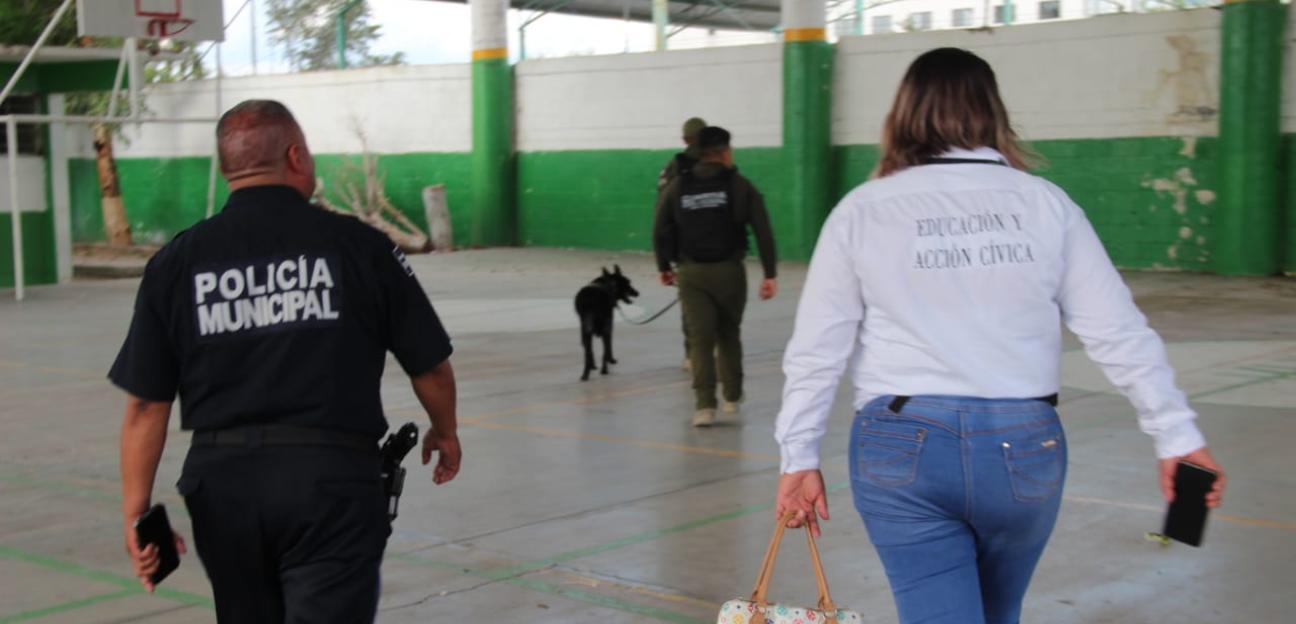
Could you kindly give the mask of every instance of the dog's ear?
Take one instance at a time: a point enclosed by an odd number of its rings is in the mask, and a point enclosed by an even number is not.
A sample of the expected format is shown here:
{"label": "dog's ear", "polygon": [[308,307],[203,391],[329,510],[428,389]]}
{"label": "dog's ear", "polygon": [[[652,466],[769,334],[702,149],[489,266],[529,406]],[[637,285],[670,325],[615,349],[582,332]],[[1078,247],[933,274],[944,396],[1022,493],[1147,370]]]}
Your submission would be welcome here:
{"label": "dog's ear", "polygon": [[603,276],[607,276],[611,275],[606,268],[607,267],[601,267],[602,274]]}
{"label": "dog's ear", "polygon": [[614,271],[616,275],[622,275],[622,271],[618,264],[614,264]]}

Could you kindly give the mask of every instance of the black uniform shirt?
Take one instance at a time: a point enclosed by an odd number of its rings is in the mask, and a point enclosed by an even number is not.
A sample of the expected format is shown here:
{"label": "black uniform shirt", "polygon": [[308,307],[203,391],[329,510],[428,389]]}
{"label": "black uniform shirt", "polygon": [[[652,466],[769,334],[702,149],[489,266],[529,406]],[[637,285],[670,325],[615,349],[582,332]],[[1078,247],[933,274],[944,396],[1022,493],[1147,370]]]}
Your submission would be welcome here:
{"label": "black uniform shirt", "polygon": [[167,402],[180,395],[182,429],[211,430],[249,424],[282,424],[350,431],[379,437],[387,428],[378,391],[388,349],[393,352],[407,374],[414,376],[431,370],[451,355],[450,340],[403,255],[385,235],[357,220],[313,206],[287,186],[261,186],[234,191],[222,212],[179,235],[150,260],[141,283],[128,336],[108,376],[114,383],[138,398]]}

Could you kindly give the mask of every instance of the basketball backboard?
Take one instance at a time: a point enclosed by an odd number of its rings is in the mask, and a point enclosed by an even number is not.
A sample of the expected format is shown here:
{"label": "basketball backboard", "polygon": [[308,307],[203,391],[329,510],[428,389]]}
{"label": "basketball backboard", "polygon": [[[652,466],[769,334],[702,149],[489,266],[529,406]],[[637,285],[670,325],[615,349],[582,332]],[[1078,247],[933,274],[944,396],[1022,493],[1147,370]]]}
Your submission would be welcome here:
{"label": "basketball backboard", "polygon": [[77,0],[78,33],[83,36],[131,37],[153,39],[173,39],[189,41],[220,41],[224,39],[223,4],[220,0]]}

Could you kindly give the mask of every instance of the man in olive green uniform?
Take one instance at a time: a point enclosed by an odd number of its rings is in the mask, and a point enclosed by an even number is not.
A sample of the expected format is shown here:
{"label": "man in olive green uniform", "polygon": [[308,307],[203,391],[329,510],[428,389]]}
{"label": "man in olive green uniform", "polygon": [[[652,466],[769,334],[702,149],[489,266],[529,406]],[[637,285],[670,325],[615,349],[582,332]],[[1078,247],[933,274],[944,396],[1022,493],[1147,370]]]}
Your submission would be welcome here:
{"label": "man in olive green uniform", "polygon": [[698,133],[699,163],[684,171],[659,194],[654,231],[654,247],[663,285],[678,284],[697,399],[693,426],[704,427],[714,424],[716,416],[717,357],[726,413],[736,413],[743,396],[742,349],[739,330],[746,302],[747,284],[744,259],[748,250],[748,226],[755,236],[764,276],[759,295],[762,300],[772,299],[777,292],[775,246],[762,194],[734,167],[729,132],[719,127],[707,127]]}
{"label": "man in olive green uniform", "polygon": [[[697,144],[698,133],[707,126],[705,121],[698,117],[693,117],[685,121],[682,130],[682,139],[686,146],[685,150],[676,154],[672,158],[660,172],[657,182],[657,189],[659,197],[668,185],[678,177],[681,171],[690,170],[699,160],[700,154]],[[684,339],[684,354],[683,367],[685,371],[691,371],[692,367],[689,352],[688,326],[686,321],[683,325]]]}

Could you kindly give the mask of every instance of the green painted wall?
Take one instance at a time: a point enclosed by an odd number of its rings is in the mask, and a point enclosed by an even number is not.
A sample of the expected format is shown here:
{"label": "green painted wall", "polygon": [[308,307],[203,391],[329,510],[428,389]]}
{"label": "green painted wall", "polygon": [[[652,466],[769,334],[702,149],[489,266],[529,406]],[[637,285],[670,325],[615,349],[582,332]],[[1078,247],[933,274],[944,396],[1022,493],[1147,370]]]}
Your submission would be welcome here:
{"label": "green painted wall", "polygon": [[[57,281],[57,272],[52,211],[38,213],[25,213],[21,214],[25,285],[49,284]],[[0,212],[0,288],[10,288],[14,286],[13,272],[11,215],[7,212]]]}
{"label": "green painted wall", "polygon": [[[518,197],[520,241],[524,246],[568,247],[621,250],[650,250],[658,174],[678,150],[598,150],[591,151],[534,152],[518,154]],[[738,169],[764,193],[776,233],[791,230],[794,217],[788,209],[781,183],[784,176],[779,148],[739,148],[734,150]],[[786,253],[785,242],[776,235],[782,255]]]}
{"label": "green painted wall", "polygon": [[1284,234],[1282,238],[1283,260],[1283,272],[1296,275],[1296,134],[1287,134],[1282,137],[1280,164],[1281,180],[1280,191],[1281,221]]}
{"label": "green painted wall", "polygon": [[[1040,141],[1030,144],[1046,161],[1035,172],[1059,185],[1085,210],[1116,264],[1125,268],[1208,269],[1211,225],[1217,186],[1217,140],[1210,138],[1153,137],[1145,138]],[[877,146],[836,146],[835,151],[836,199],[866,180],[880,157]]]}
{"label": "green painted wall", "polygon": [[[210,159],[205,156],[167,159],[128,158],[118,159],[118,168],[125,205],[136,242],[161,244],[205,217]],[[389,198],[418,225],[426,227],[421,193],[424,186],[445,182],[457,244],[461,243],[469,225],[471,194],[469,187],[470,157],[465,152],[379,155],[378,170],[384,177]],[[95,166],[93,159],[72,159],[70,166],[73,240],[77,242],[103,241],[104,237]],[[318,172],[325,180],[332,198],[335,184],[344,179],[362,180],[360,157],[327,154],[316,156]],[[217,210],[229,195],[223,181],[218,181]]]}
{"label": "green painted wall", "polygon": [[[1061,186],[1085,209],[1118,265],[1131,268],[1207,270],[1217,179],[1217,141],[1211,138],[1156,137],[1120,139],[1041,141],[1032,145],[1048,162],[1038,172]],[[675,150],[590,150],[517,154],[520,243],[528,246],[631,250],[650,250],[656,176]],[[207,158],[178,159],[123,159],[119,164],[127,209],[138,240],[161,242],[200,219],[205,207]],[[380,156],[379,161],[391,199],[420,225],[424,225],[420,190],[425,184],[446,183],[457,244],[465,245],[472,220],[471,159],[468,154],[423,153]],[[791,240],[797,218],[788,199],[780,148],[739,148],[734,153],[739,168],[765,195],[783,259],[805,259]],[[73,236],[78,242],[103,238],[92,160],[73,161]],[[878,160],[877,145],[834,146],[830,178],[833,203],[866,179]],[[318,155],[320,173],[332,181],[342,169],[359,170],[356,156]],[[1296,240],[1296,191],[1287,195],[1289,240]],[[1289,155],[1286,166],[1286,189],[1296,184],[1296,167]],[[1289,266],[1296,266],[1296,250],[1288,243]],[[1296,140],[1289,137],[1285,144],[1290,155]]]}

